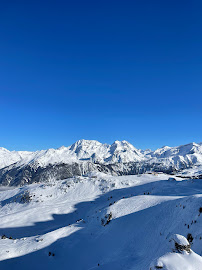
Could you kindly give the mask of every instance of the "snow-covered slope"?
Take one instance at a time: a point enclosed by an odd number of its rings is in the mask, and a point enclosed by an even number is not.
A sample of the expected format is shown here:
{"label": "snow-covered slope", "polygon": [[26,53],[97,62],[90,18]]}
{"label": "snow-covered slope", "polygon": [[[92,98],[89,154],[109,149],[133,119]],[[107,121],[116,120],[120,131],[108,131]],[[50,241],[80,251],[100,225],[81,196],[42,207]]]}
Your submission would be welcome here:
{"label": "snow-covered slope", "polygon": [[[115,177],[100,173],[92,173],[86,177],[75,177],[70,179],[40,184],[33,184],[13,189],[4,190],[0,192],[0,217],[1,221],[0,226],[0,268],[6,270],[16,269],[27,270],[57,269],[86,270],[96,269],[111,270],[147,270],[151,269],[176,270],[197,270],[202,269],[202,218],[202,184],[200,180],[182,180],[181,178],[169,179],[169,175],[162,174],[156,175],[125,176]],[[182,245],[187,245],[187,235],[191,245],[192,252],[178,252],[173,250],[170,241],[175,234],[184,236],[184,238],[176,236]]]}
{"label": "snow-covered slope", "polygon": [[191,247],[189,242],[185,237],[178,234],[176,234],[172,236],[169,242],[171,242],[172,248],[170,252],[166,254],[155,260],[151,263],[150,270],[160,269],[169,270],[176,270],[180,269],[189,270],[194,270],[201,269],[202,265],[202,257],[197,254],[191,250]]}
{"label": "snow-covered slope", "polygon": [[184,167],[195,164],[202,164],[202,144],[191,143],[190,144],[178,146],[179,147],[171,147],[165,146],[156,150],[156,151],[148,153],[147,155],[159,161],[159,162],[163,162],[166,166],[173,165],[177,167],[177,168]]}
{"label": "snow-covered slope", "polygon": [[0,147],[0,169],[22,160],[26,160],[27,157],[32,155],[33,153],[34,152],[22,151],[10,151],[2,147]]}
{"label": "snow-covered slope", "polygon": [[162,269],[165,270],[198,270],[202,269],[202,257],[195,253],[196,252],[191,251],[191,253],[184,252],[183,254],[175,253],[168,253],[161,257],[154,263],[151,264],[150,270]]}

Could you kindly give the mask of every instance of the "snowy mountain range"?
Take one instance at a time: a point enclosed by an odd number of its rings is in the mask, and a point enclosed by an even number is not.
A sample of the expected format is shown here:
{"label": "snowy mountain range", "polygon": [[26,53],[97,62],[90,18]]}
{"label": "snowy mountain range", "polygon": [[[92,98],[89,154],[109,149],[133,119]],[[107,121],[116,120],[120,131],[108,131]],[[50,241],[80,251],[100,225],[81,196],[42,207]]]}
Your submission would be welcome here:
{"label": "snowy mountain range", "polygon": [[1,183],[0,190],[0,267],[5,270],[19,269],[24,270],[46,269],[53,270],[57,269],[86,270],[100,269],[107,270],[154,270],[158,269],[167,270],[198,270],[202,268],[202,183],[200,179],[202,175],[202,145],[194,143],[177,147],[163,147],[155,151],[147,150],[139,150],[126,141],[115,141],[112,145],[102,144],[96,141],[81,140],[68,147],[31,152],[23,151],[10,151],[0,148],[0,159],[1,163],[0,176]]}
{"label": "snowy mountain range", "polygon": [[44,167],[51,164],[65,163],[69,163],[87,161],[97,162],[104,163],[121,163],[133,161],[140,161],[144,159],[144,155],[132,145],[126,141],[115,141],[112,145],[104,144],[94,140],[80,140],[68,147],[63,146],[57,149],[51,149],[38,151],[34,152],[20,151],[9,151],[4,148],[0,148],[0,168],[5,167],[14,163],[18,163],[15,165],[24,165],[31,164],[39,166]]}
{"label": "snowy mountain range", "polygon": [[114,175],[133,174],[139,174],[151,171],[171,173],[177,172],[189,168],[202,165],[202,144],[192,143],[175,147],[171,147],[165,146],[154,151],[148,150],[139,150],[127,141],[116,141],[112,144],[103,144],[94,140],[80,140],[68,147],[63,146],[57,149],[50,149],[33,152],[23,151],[10,151],[4,148],[0,148],[0,183],[7,185],[21,185],[27,182],[37,182],[48,178],[55,177],[59,179],[64,179],[76,175],[82,175],[91,171],[100,171]]}

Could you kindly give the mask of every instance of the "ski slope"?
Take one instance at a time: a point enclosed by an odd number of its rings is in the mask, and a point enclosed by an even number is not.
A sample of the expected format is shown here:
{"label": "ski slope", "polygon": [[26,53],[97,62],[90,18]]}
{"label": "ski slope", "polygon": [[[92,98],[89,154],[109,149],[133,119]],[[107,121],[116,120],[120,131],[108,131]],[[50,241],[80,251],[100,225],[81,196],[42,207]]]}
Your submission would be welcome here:
{"label": "ski slope", "polygon": [[[0,268],[5,270],[16,269],[69,269],[73,270],[108,269],[124,270],[129,269],[138,270],[149,269],[158,258],[164,268],[170,270],[188,269],[193,270],[202,269],[201,257],[202,253],[202,217],[198,210],[202,205],[202,185],[201,180],[194,180],[170,179],[168,175],[162,174],[157,175],[147,174],[139,176],[125,176],[115,177],[99,173],[92,173],[85,177],[77,177],[61,181],[28,185],[18,188],[3,189],[0,193],[1,206],[0,211],[0,232],[4,239],[0,239]],[[195,252],[180,254],[172,253],[169,240],[173,234],[179,234],[186,237],[189,232],[193,237],[192,248]],[[193,266],[186,269],[185,264]]]}

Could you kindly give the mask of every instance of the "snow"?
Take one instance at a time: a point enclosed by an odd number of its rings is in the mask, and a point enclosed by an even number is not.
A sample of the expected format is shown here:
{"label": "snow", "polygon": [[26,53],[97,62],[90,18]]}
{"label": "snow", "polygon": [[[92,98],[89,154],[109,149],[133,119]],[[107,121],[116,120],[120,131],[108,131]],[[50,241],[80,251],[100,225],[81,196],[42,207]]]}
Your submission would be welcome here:
{"label": "snow", "polygon": [[[112,145],[104,144],[94,140],[81,140],[68,147],[63,146],[57,149],[40,150],[35,152],[21,151],[10,151],[4,148],[0,148],[0,164],[1,174],[15,167],[23,167],[28,165],[35,168],[58,164],[65,164],[89,162],[97,162],[105,164],[121,164],[120,169],[124,163],[137,162],[141,164],[148,164],[159,163],[165,168],[173,167],[179,170],[175,178],[165,174],[150,174],[123,176],[113,176],[97,172],[91,172],[84,176],[77,176],[68,179],[55,181],[53,176],[44,183],[33,184],[15,188],[5,187],[0,187],[0,236],[0,265],[3,270],[18,269],[61,269],[86,270],[95,269],[138,270],[149,269],[186,270],[195,270],[202,269],[202,214],[199,210],[202,206],[202,181],[198,179],[187,179],[201,177],[202,173],[202,144],[192,143],[175,147],[165,146],[154,151],[137,149],[127,141],[115,141]],[[189,248],[182,251],[175,248],[175,243]],[[192,237],[191,250],[186,238],[189,233]]]}
{"label": "snow", "polygon": [[171,239],[172,240],[176,243],[178,243],[180,245],[184,246],[189,245],[189,243],[187,239],[185,237],[178,234],[176,234],[172,236]]}
{"label": "snow", "polygon": [[68,147],[63,146],[57,149],[51,149],[38,151],[34,152],[20,151],[19,152],[15,151],[10,152],[4,148],[0,149],[0,168],[2,168],[10,165],[16,163],[16,166],[24,166],[28,164],[33,164],[33,166],[38,166],[45,167],[51,164],[69,163],[87,161],[98,161],[102,163],[130,162],[131,161],[140,161],[144,159],[142,153],[129,143],[125,141],[115,141],[112,145],[104,144],[94,140],[80,140]]}
{"label": "snow", "polygon": [[156,150],[156,151],[146,154],[149,156],[162,162],[168,166],[170,165],[174,165],[180,168],[180,164],[190,165],[197,164],[201,164],[202,162],[202,144],[191,143],[190,144],[178,146],[179,147],[171,147],[165,146]]}
{"label": "snow", "polygon": [[[82,176],[59,181],[51,181],[47,183],[39,183],[0,191],[0,235],[5,235],[7,239],[0,239],[0,261],[1,269],[7,270],[14,269],[63,269],[86,270],[95,269],[138,270],[149,269],[157,265],[169,270],[195,270],[202,269],[202,218],[199,209],[202,205],[202,180],[186,180],[176,177],[176,181],[169,181],[169,175],[163,174],[146,174],[139,176],[123,176],[117,177],[91,171],[86,177]],[[185,252],[181,253],[173,252],[170,246],[170,238],[182,244],[187,244],[186,236],[189,232],[193,237],[192,249],[190,253]],[[106,224],[110,213],[111,217]]]}
{"label": "snow", "polygon": [[192,251],[190,254],[189,254],[185,252],[183,254],[175,253],[169,253],[159,258],[156,262],[152,264],[150,269],[153,270],[158,269],[154,267],[154,265],[158,266],[162,266],[162,269],[165,270],[182,270],[180,269],[187,270],[201,270],[202,268],[202,257]]}
{"label": "snow", "polygon": [[32,152],[24,151],[10,151],[4,148],[0,147],[0,169],[15,163],[20,161],[21,160],[25,159],[29,156],[32,155]]}
{"label": "snow", "polygon": [[196,176],[202,175],[202,165],[196,165],[191,168],[182,170],[179,174],[178,172],[178,175],[185,176],[193,177]]}
{"label": "snow", "polygon": [[69,164],[76,162],[87,162],[85,161],[97,162],[107,164],[119,163],[138,162],[161,163],[164,167],[168,168],[173,165],[177,168],[186,168],[195,165],[202,165],[202,145],[200,144],[192,143],[176,147],[171,147],[165,146],[156,150],[157,151],[145,150],[145,151],[136,149],[133,145],[126,141],[115,141],[112,145],[104,144],[94,140],[80,140],[68,147],[63,146],[57,149],[40,150],[35,152],[21,151],[10,151],[4,148],[0,148],[0,169],[13,164],[17,167],[20,166],[20,167],[28,165],[35,167],[45,167],[51,164],[51,165],[64,163]]}

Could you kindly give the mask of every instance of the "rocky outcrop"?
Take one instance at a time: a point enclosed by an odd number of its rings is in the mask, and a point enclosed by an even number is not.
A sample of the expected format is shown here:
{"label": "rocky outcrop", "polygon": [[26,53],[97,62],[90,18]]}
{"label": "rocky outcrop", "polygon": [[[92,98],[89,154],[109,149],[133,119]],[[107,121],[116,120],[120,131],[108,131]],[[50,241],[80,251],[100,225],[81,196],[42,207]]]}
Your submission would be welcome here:
{"label": "rocky outcrop", "polygon": [[[171,269],[176,270],[180,269],[184,269],[184,266],[186,266],[190,263],[192,266],[193,262],[192,256],[197,261],[198,265],[202,266],[202,258],[191,250],[191,245],[187,239],[183,236],[178,234],[174,234],[170,239],[169,241],[171,245],[171,251],[173,252],[169,252],[161,257],[154,260],[151,264],[149,270],[164,269],[166,270]],[[194,268],[188,268],[187,266],[187,269],[200,269],[202,268],[198,268],[192,267]]]}

